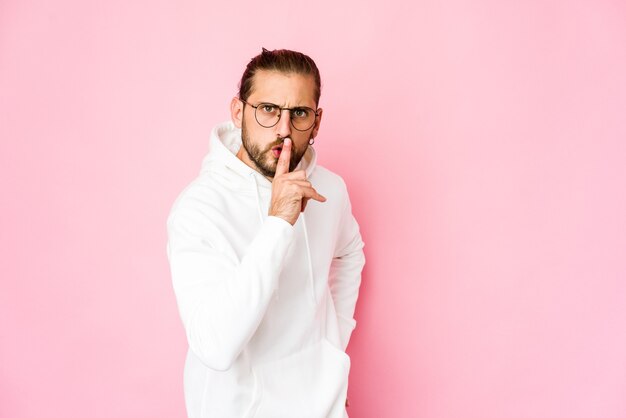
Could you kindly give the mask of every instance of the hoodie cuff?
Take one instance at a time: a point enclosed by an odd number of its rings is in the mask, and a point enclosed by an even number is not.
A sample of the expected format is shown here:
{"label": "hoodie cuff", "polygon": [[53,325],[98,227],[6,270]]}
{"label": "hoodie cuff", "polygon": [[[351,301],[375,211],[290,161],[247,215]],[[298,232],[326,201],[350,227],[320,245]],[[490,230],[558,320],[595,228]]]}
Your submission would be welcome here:
{"label": "hoodie cuff", "polygon": [[262,235],[272,242],[277,243],[281,243],[278,248],[282,248],[286,251],[293,238],[295,229],[293,225],[281,218],[276,216],[269,216],[265,218],[262,228]]}
{"label": "hoodie cuff", "polygon": [[286,221],[284,219],[277,216],[268,216],[265,222],[271,224],[271,228],[275,228],[279,230],[285,229],[286,228],[290,230],[293,230],[293,225]]}
{"label": "hoodie cuff", "polygon": [[272,267],[283,266],[284,259],[294,235],[294,228],[290,223],[278,217],[270,216],[265,219],[259,234],[255,240],[253,246],[259,252],[256,254],[266,254],[262,258],[269,262]]}

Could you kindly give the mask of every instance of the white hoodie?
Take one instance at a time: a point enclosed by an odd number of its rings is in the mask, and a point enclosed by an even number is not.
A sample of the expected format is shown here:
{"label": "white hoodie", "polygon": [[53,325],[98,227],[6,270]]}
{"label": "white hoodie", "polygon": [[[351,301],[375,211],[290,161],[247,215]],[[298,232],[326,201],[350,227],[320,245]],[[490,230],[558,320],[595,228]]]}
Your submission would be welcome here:
{"label": "white hoodie", "polygon": [[309,146],[298,168],[306,170],[307,178],[318,192],[328,199],[325,203],[310,200],[294,226],[280,218],[267,215],[271,196],[271,182],[235,157],[241,145],[241,131],[228,122],[217,126],[212,132],[209,152],[203,161],[201,173],[181,194],[174,205],[168,220],[168,250],[174,289],[189,345],[184,378],[186,404],[189,417],[197,418],[214,417],[301,418],[346,417],[345,405],[350,361],[345,350],[355,324],[353,316],[364,263],[363,246],[358,226],[353,216],[345,184],[340,177],[315,164],[315,151]]}

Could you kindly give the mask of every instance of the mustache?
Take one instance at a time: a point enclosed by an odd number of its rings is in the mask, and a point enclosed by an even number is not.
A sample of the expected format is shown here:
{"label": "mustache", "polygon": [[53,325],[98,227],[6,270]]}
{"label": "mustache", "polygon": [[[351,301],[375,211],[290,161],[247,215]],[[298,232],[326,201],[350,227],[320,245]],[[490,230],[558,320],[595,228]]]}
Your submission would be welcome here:
{"label": "mustache", "polygon": [[[266,151],[271,151],[271,149],[275,147],[280,145],[281,147],[284,143],[284,141],[287,137],[283,138],[278,138],[267,146],[266,149]],[[292,150],[293,150],[297,149],[293,143],[293,139],[292,141]]]}

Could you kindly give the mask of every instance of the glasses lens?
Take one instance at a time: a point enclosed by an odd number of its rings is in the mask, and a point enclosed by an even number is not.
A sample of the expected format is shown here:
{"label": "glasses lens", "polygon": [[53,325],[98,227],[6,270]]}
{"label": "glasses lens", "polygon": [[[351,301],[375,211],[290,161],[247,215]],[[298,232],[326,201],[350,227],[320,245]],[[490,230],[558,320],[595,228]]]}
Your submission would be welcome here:
{"label": "glasses lens", "polygon": [[255,116],[259,124],[264,127],[270,127],[274,126],[278,122],[280,115],[280,108],[275,105],[267,103],[262,103],[257,106],[255,112]]}
{"label": "glasses lens", "polygon": [[294,128],[298,130],[303,131],[310,129],[314,124],[316,115],[314,110],[307,107],[293,108],[290,115],[292,124]]}
{"label": "glasses lens", "polygon": [[[268,128],[275,126],[278,122],[281,116],[281,108],[275,104],[269,103],[260,103],[255,110],[255,117],[258,123],[262,126]],[[316,114],[313,109],[306,107],[298,107],[296,108],[290,109],[290,118],[292,125],[296,130],[305,131],[311,128],[315,122]]]}

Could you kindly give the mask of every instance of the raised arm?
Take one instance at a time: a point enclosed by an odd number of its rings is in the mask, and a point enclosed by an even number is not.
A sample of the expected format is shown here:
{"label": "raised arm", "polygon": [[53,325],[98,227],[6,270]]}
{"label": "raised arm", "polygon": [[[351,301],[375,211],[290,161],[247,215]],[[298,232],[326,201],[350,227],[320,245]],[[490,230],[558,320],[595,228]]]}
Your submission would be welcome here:
{"label": "raised arm", "polygon": [[201,210],[183,200],[177,207],[168,221],[168,252],[173,282],[179,309],[186,331],[190,348],[207,366],[217,370],[226,370],[230,367],[258,327],[267,309],[278,280],[288,248],[293,238],[293,225],[309,199],[325,202],[325,198],[318,193],[306,179],[303,171],[289,172],[289,164],[291,153],[291,141],[286,138],[272,185],[272,194],[268,216],[243,257],[239,259],[215,222],[238,222],[217,211],[213,214],[208,204]]}
{"label": "raised arm", "polygon": [[168,254],[175,293],[190,348],[207,366],[216,370],[228,370],[262,321],[276,284],[293,234],[293,227],[282,219],[271,216],[266,218],[261,228],[249,246],[245,255],[239,261],[228,243],[221,239],[221,233],[208,222],[205,215],[191,209],[181,208],[168,219]]}

